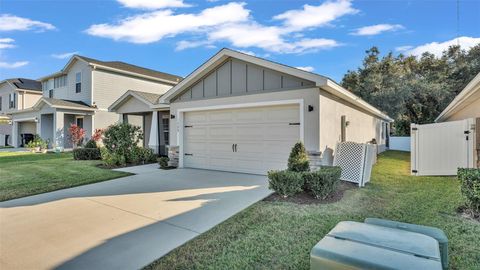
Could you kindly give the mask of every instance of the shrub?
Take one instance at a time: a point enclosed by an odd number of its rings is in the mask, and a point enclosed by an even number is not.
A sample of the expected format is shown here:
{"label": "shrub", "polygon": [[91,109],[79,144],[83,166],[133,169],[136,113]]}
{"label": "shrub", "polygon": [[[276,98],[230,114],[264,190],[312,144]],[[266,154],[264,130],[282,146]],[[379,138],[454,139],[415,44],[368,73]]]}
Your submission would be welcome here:
{"label": "shrub", "polygon": [[75,148],[81,143],[85,136],[85,130],[82,128],[81,128],[75,124],[71,124],[68,130],[69,132],[69,137],[74,147]]}
{"label": "shrub", "polygon": [[159,159],[158,157],[158,162],[160,166],[160,168],[164,169],[168,168],[168,164],[169,158],[167,157],[160,157]]}
{"label": "shrub", "polygon": [[341,172],[341,168],[337,166],[322,166],[319,170],[311,172],[304,172],[303,177],[305,184],[304,186],[306,190],[305,191],[311,192],[316,198],[325,199],[329,195],[336,190],[340,181]]}
{"label": "shrub", "polygon": [[73,150],[73,158],[76,160],[97,160],[101,159],[101,154],[100,149],[96,148],[77,148]]}
{"label": "shrub", "polygon": [[269,184],[269,188],[277,192],[280,196],[286,197],[294,195],[302,190],[303,182],[302,174],[295,172],[285,170],[283,171],[269,171],[268,174]]}
{"label": "shrub", "polygon": [[298,172],[309,171],[309,163],[308,156],[306,152],[305,148],[302,142],[297,142],[292,149],[288,160],[288,170],[295,172]]}
{"label": "shrub", "polygon": [[124,166],[126,165],[126,161],[124,156],[118,154],[112,153],[107,149],[104,147],[100,149],[101,155],[101,157],[105,166],[110,167]]}
{"label": "shrub", "polygon": [[99,142],[102,138],[104,131],[104,129],[95,129],[91,139],[96,142]]}
{"label": "shrub", "polygon": [[140,140],[143,139],[143,134],[140,127],[136,126],[126,123],[118,123],[110,126],[105,130],[104,134],[103,143],[106,149],[113,155],[122,156],[126,162],[130,163],[134,162],[137,156],[130,153],[137,150]]}
{"label": "shrub", "polygon": [[91,139],[84,145],[84,148],[98,148],[95,140]]}
{"label": "shrub", "polygon": [[42,150],[47,149],[48,147],[48,141],[44,140],[37,134],[35,134],[33,139],[25,146],[31,150],[32,150],[38,147],[39,148]]}
{"label": "shrub", "polygon": [[140,160],[145,163],[153,163],[157,161],[157,156],[153,151],[152,149],[143,147],[141,148],[140,149]]}
{"label": "shrub", "polygon": [[457,174],[458,178],[461,182],[461,192],[466,198],[470,208],[476,212],[480,212],[480,169],[459,168]]}

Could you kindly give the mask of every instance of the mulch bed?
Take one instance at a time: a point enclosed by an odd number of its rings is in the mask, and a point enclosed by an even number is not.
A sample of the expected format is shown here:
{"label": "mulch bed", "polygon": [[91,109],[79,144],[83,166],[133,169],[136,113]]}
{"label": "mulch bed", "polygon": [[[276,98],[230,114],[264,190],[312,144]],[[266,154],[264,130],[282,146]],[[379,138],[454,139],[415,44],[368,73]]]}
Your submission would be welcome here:
{"label": "mulch bed", "polygon": [[478,212],[476,212],[469,208],[465,205],[464,205],[457,208],[457,213],[458,213],[463,217],[467,219],[473,220],[479,222],[480,222],[480,213]]}
{"label": "mulch bed", "polygon": [[355,189],[353,188],[358,188],[358,185],[350,182],[341,181],[336,191],[323,200],[314,198],[313,195],[306,192],[302,192],[295,195],[295,196],[284,198],[276,193],[274,193],[264,199],[264,201],[277,202],[290,202],[298,204],[324,204],[333,203],[341,200],[346,190]]}
{"label": "mulch bed", "polygon": [[96,167],[104,169],[112,169],[125,168],[137,166],[152,164],[153,164],[157,162],[146,162],[148,163],[138,164],[128,163],[124,166],[106,166],[102,163],[95,165]]}

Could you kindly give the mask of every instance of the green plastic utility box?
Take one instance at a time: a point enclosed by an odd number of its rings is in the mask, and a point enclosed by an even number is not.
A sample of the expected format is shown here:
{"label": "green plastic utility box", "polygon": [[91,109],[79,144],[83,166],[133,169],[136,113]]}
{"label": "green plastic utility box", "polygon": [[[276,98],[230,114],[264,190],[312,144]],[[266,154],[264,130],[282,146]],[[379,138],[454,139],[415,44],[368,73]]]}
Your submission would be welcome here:
{"label": "green plastic utility box", "polygon": [[319,242],[313,248],[310,255],[310,260],[311,270],[376,269],[380,270],[401,269],[410,270],[414,269],[429,270],[441,270],[442,268],[438,243],[434,238],[422,234],[364,223],[349,221],[344,221],[339,223]]}
{"label": "green plastic utility box", "polygon": [[438,228],[420,225],[398,222],[389,220],[374,218],[366,218],[364,223],[376,225],[398,229],[418,233],[423,234],[431,237],[437,240],[439,244],[442,265],[444,269],[448,269],[448,239],[444,232]]}

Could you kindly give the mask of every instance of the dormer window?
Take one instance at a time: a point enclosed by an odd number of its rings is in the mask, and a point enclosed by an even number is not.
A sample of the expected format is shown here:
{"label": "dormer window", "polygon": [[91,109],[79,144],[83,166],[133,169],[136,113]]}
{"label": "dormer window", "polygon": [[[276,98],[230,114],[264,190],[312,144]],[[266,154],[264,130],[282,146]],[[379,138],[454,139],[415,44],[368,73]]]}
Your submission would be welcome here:
{"label": "dormer window", "polygon": [[81,72],[77,72],[79,73],[76,73],[75,90],[76,93],[80,93],[81,91],[81,84],[82,76]]}
{"label": "dormer window", "polygon": [[67,85],[67,77],[66,75],[62,75],[64,76],[56,77],[54,80],[54,88],[56,88],[63,87]]}
{"label": "dormer window", "polygon": [[11,109],[17,107],[15,106],[16,102],[16,93],[13,93],[9,94],[9,108]]}

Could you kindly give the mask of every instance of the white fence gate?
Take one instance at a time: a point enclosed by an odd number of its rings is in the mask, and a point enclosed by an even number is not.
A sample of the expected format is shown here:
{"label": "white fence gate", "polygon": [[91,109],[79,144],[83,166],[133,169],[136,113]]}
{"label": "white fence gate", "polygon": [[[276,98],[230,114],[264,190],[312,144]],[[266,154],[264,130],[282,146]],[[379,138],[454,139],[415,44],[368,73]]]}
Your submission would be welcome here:
{"label": "white fence gate", "polygon": [[474,119],[468,119],[464,120],[421,125],[411,124],[411,171],[413,175],[456,175],[459,167],[468,168],[474,168],[474,143],[475,133]]}

